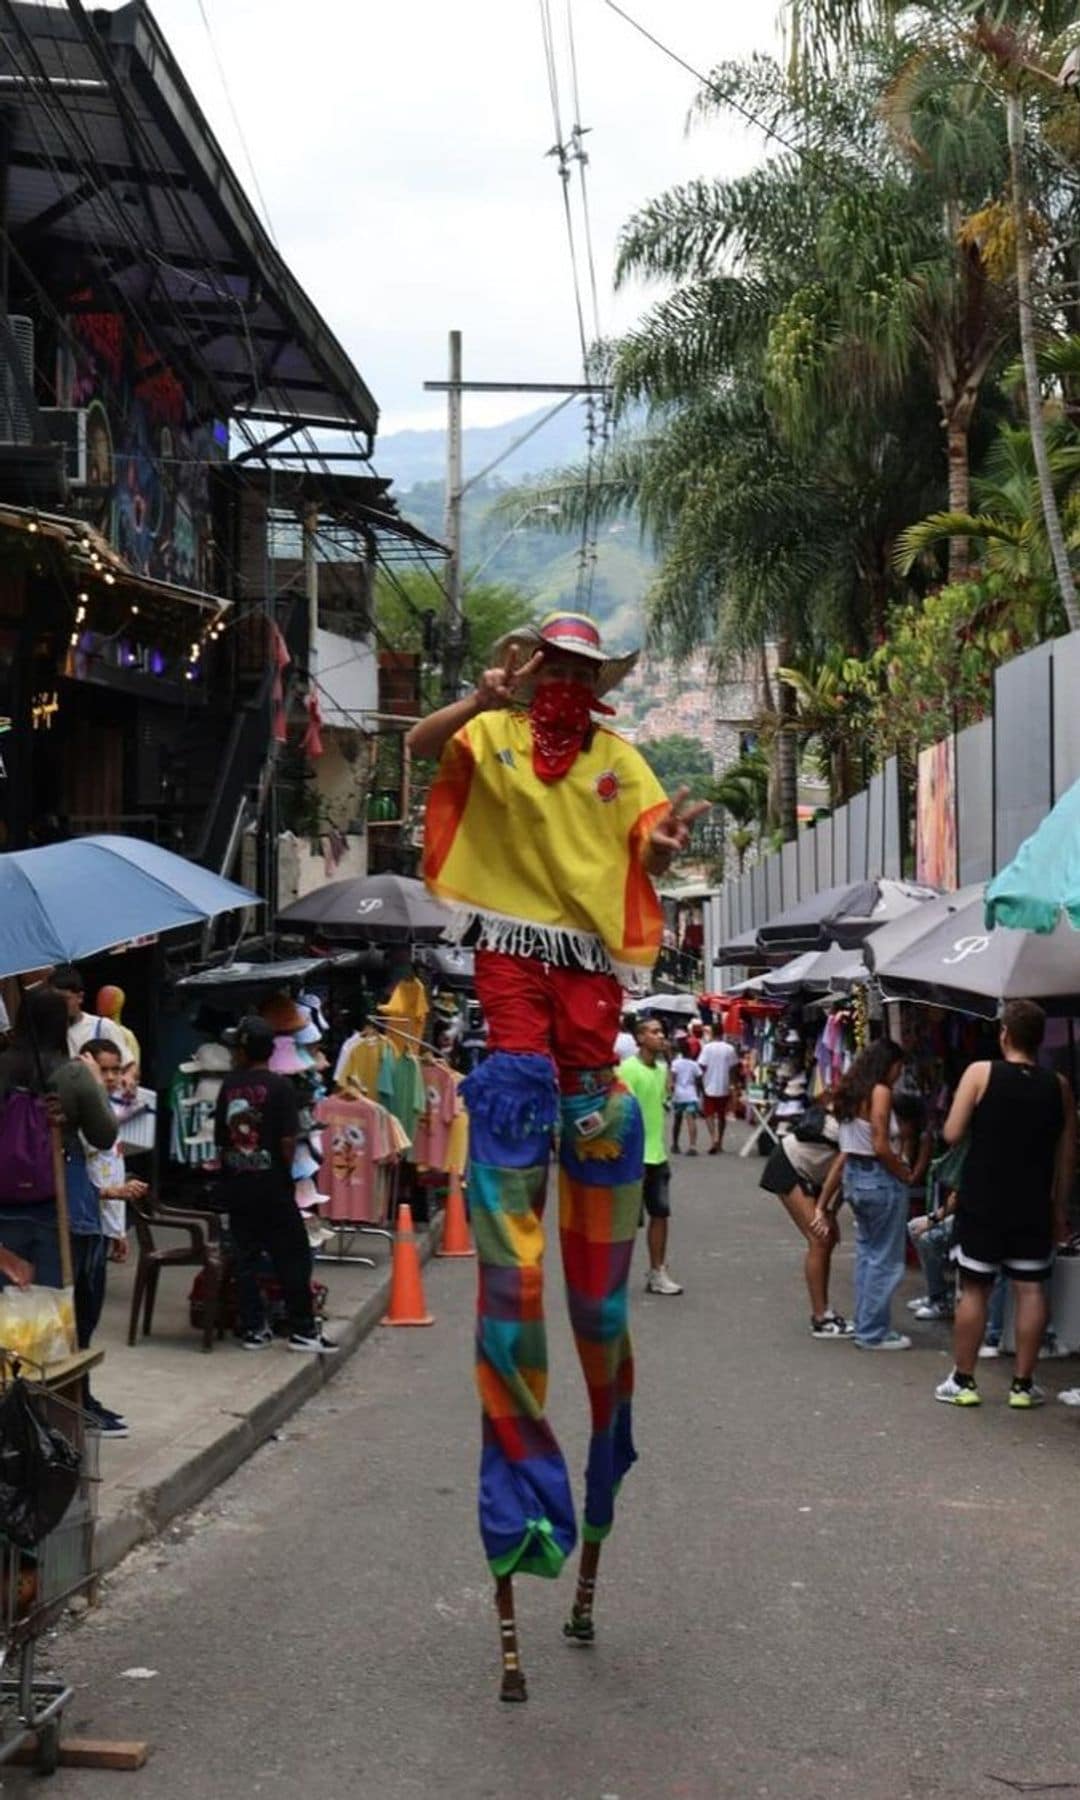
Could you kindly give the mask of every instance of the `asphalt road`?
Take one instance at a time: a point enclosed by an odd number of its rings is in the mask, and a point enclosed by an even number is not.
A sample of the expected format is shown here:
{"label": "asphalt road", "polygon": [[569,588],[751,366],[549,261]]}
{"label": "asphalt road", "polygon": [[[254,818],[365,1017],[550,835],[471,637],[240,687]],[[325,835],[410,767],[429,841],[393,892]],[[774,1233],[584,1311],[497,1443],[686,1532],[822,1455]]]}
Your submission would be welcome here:
{"label": "asphalt road", "polygon": [[[129,1776],[61,1772],[48,1790],[62,1800],[266,1796],[567,1800],[769,1796],[784,1800],[973,1800],[1080,1784],[1080,1726],[1075,1699],[1080,1577],[1076,1522],[1080,1417],[1055,1404],[1028,1415],[1005,1410],[1009,1365],[989,1365],[981,1412],[935,1406],[931,1387],[949,1365],[943,1329],[925,1325],[911,1354],[877,1356],[808,1338],[796,1237],[777,1203],[756,1191],[759,1162],[677,1159],[671,1264],[687,1286],[682,1299],[643,1298],[641,1252],[634,1272],[640,1462],[626,1482],[621,1520],[603,1555],[595,1649],[568,1646],[559,1635],[571,1583],[520,1582],[527,1707],[498,1704],[496,1636],[473,1517],[477,1431],[469,1368],[474,1265],[436,1262],[426,1275],[434,1329],[376,1333],[334,1383],[167,1541],[138,1554],[110,1584],[105,1605],[56,1644],[58,1663],[79,1685],[67,1732],[151,1740],[148,1770]],[[553,1411],[573,1468],[583,1467],[586,1418],[557,1278],[552,1280]],[[842,1248],[835,1299],[850,1295],[850,1247]],[[1054,1387],[1080,1380],[1080,1362],[1052,1364]],[[42,1792],[34,1778],[9,1774],[4,1793]]]}

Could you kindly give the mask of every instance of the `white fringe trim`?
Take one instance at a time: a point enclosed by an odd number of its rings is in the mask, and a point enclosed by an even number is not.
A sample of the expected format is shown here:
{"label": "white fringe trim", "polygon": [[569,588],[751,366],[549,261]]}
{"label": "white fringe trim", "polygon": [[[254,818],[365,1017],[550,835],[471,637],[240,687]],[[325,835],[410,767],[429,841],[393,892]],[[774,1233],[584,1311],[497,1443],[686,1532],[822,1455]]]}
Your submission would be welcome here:
{"label": "white fringe trim", "polygon": [[451,906],[451,922],[444,935],[449,943],[460,943],[478,927],[477,947],[512,956],[538,957],[557,966],[573,966],[595,973],[614,974],[629,993],[642,994],[649,992],[651,970],[614,961],[599,935],[570,928],[544,925],[473,907]]}

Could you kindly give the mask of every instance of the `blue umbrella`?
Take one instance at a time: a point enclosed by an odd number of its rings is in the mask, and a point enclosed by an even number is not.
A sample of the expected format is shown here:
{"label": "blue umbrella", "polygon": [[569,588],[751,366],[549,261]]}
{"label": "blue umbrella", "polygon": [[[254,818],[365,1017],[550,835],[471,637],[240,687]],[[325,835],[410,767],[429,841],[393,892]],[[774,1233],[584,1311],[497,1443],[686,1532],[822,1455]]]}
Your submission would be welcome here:
{"label": "blue umbrella", "polygon": [[1034,833],[1021,846],[1012,862],[989,883],[986,892],[986,927],[1000,925],[1046,934],[1053,931],[1064,912],[1073,927],[1080,929],[1080,782],[1065,793]]}
{"label": "blue umbrella", "polygon": [[257,895],[167,850],[138,839],[105,835],[78,838],[59,844],[0,855],[0,976],[14,975],[58,963],[76,961],[138,937],[202,923],[221,913],[262,903]]}

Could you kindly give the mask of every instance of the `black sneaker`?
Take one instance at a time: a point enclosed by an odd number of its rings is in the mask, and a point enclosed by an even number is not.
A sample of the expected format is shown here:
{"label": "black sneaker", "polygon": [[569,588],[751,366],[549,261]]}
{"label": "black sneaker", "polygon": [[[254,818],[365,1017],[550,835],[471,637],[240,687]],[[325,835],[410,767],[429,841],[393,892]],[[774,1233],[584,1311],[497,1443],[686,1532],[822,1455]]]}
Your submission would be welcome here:
{"label": "black sneaker", "polygon": [[273,1333],[267,1326],[258,1331],[253,1331],[242,1334],[240,1341],[241,1347],[247,1351],[259,1351],[270,1347],[274,1341]]}
{"label": "black sneaker", "polygon": [[288,1350],[300,1353],[331,1354],[338,1352],[340,1346],[324,1336],[320,1328],[311,1334],[291,1334],[288,1340]]}
{"label": "black sneaker", "polygon": [[126,1424],[126,1417],[115,1410],[106,1407],[93,1395],[86,1397],[83,1403],[83,1410],[94,1419],[107,1418],[122,1424]]}
{"label": "black sneaker", "polygon": [[88,1429],[98,1432],[102,1436],[114,1439],[126,1439],[129,1434],[129,1427],[124,1419],[99,1405],[96,1409],[89,1411],[87,1422]]}

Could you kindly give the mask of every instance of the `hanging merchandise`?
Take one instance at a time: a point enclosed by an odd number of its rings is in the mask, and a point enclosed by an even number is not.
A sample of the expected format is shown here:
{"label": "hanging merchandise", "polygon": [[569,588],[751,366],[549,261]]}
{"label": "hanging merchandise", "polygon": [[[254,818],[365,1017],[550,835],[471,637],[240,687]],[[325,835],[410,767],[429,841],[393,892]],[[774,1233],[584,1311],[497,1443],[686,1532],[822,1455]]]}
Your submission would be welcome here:
{"label": "hanging merchandise", "polygon": [[363,1097],[337,1094],[318,1101],[314,1115],[323,1132],[326,1153],[316,1181],[326,1218],[334,1222],[381,1225],[388,1218],[393,1192],[393,1172],[408,1143],[400,1126],[387,1109]]}

